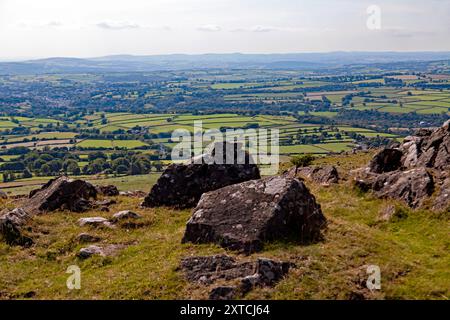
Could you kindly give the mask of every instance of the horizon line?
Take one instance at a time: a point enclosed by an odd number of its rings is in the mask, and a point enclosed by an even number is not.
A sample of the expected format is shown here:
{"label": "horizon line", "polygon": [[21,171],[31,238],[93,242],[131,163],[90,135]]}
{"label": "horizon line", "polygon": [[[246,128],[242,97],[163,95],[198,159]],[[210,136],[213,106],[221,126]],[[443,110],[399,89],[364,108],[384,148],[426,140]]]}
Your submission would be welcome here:
{"label": "horizon line", "polygon": [[378,54],[386,53],[405,54],[423,53],[426,54],[450,54],[450,50],[375,50],[377,51],[353,50],[349,51],[343,50],[332,50],[330,51],[322,51],[280,52],[215,52],[193,53],[184,53],[180,52],[166,53],[133,54],[134,53],[114,53],[101,55],[91,56],[62,55],[46,56],[32,56],[4,57],[0,57],[0,62],[21,62],[39,60],[64,58],[71,59],[80,59],[85,60],[120,56],[137,57],[162,56],[174,56],[178,55],[183,56],[193,56],[216,55],[290,55],[313,54],[324,54],[343,53],[348,54],[355,53]]}

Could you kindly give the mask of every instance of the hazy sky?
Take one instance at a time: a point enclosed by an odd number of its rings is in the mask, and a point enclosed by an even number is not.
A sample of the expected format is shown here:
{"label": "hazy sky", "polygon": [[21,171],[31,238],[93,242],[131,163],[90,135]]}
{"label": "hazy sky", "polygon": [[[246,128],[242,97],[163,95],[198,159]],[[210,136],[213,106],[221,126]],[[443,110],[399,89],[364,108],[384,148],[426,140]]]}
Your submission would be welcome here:
{"label": "hazy sky", "polygon": [[[386,50],[407,51],[450,51],[450,0],[295,0],[0,0],[0,58],[22,58],[60,56],[87,57],[114,54],[216,53],[220,52],[269,53],[332,51],[382,51]],[[369,16],[366,9],[371,5],[377,5],[381,10],[381,29],[370,30],[366,23]]]}

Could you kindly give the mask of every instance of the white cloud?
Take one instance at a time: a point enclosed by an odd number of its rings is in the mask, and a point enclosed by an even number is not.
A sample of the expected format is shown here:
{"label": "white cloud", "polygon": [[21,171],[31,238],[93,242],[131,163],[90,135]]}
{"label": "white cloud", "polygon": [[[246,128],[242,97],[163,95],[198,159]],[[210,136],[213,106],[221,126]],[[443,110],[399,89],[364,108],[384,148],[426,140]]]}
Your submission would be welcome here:
{"label": "white cloud", "polygon": [[95,25],[100,28],[110,30],[116,30],[133,29],[137,29],[142,27],[138,24],[126,21],[103,21],[101,22],[95,24]]}
{"label": "white cloud", "polygon": [[255,32],[269,32],[273,31],[278,30],[278,28],[269,26],[257,25],[250,28],[250,31]]}
{"label": "white cloud", "polygon": [[25,21],[23,20],[17,23],[18,28],[19,27],[24,28],[42,28],[49,27],[51,28],[62,27],[65,25],[60,21],[55,20],[47,21]]}
{"label": "white cloud", "polygon": [[219,25],[211,24],[206,24],[208,25],[203,25],[197,28],[197,30],[207,32],[217,32],[222,30],[222,29]]}

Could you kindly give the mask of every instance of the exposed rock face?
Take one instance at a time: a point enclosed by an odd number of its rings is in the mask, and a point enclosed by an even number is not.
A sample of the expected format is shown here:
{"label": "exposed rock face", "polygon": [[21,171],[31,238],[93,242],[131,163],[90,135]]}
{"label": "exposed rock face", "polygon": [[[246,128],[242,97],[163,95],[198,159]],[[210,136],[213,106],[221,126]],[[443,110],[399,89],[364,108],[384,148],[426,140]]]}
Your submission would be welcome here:
{"label": "exposed rock face", "polygon": [[450,206],[449,185],[447,175],[441,173],[450,172],[450,119],[442,127],[435,130],[421,129],[413,136],[405,138],[404,142],[396,148],[384,149],[373,158],[368,167],[359,171],[355,178],[355,184],[364,191],[372,190],[377,197],[400,199],[413,209],[425,206],[435,190],[439,191],[434,199],[433,210],[445,210]]}
{"label": "exposed rock face", "polygon": [[215,242],[226,248],[249,253],[261,250],[265,241],[287,239],[291,239],[303,242],[314,241],[320,239],[320,231],[326,225],[326,220],[314,197],[302,182],[295,178],[285,175],[250,181],[225,187],[221,189],[204,193],[186,227],[183,242],[205,243],[210,242]]}
{"label": "exposed rock face", "polygon": [[395,171],[401,167],[401,159],[403,154],[400,150],[394,149],[384,149],[377,154],[371,161],[369,165],[370,172],[377,173],[381,173]]}
{"label": "exposed rock face", "polygon": [[377,197],[384,198],[392,198],[401,200],[411,207],[414,208],[420,207],[427,198],[432,195],[434,189],[433,176],[424,168],[418,168],[405,171],[398,171],[376,175],[368,175],[355,182],[363,191],[372,190]]}
{"label": "exposed rock face", "polygon": [[[228,164],[212,162],[221,149],[228,144],[224,143],[216,143],[211,151],[199,157],[191,159],[188,164],[172,164],[167,168],[142,203],[143,207],[168,206],[182,208],[194,207],[197,203],[203,193],[221,188],[230,185],[254,179],[259,179],[260,175],[258,167],[254,163],[249,154],[244,153],[243,163],[239,165],[238,157],[234,157],[234,164]],[[226,154],[222,150],[221,156],[226,160]],[[237,143],[234,150],[237,150],[239,145]]]}
{"label": "exposed rock face", "polygon": [[117,196],[119,195],[119,191],[117,187],[113,185],[106,185],[102,186],[98,185],[96,188],[98,193],[105,196]]}
{"label": "exposed rock face", "polygon": [[49,181],[43,186],[37,190],[30,192],[29,199],[23,207],[27,212],[35,214],[53,211],[60,209],[65,209],[76,212],[82,212],[91,208],[92,206],[91,198],[96,198],[97,194],[96,188],[91,184],[82,180],[72,180],[65,176],[60,177]]}
{"label": "exposed rock face", "polygon": [[0,217],[0,235],[7,244],[12,245],[29,246],[33,244],[33,240],[29,237],[23,234],[22,227],[30,220],[30,216],[24,210],[20,208],[16,208],[15,210],[3,212]]}
{"label": "exposed rock face", "polygon": [[314,166],[312,167],[302,167],[296,169],[296,175],[304,177],[313,181],[317,183],[324,184],[330,184],[339,182],[339,175],[336,167],[332,166]]}
{"label": "exposed rock face", "polygon": [[210,285],[220,280],[228,282],[233,285],[220,286],[212,289],[208,298],[215,300],[228,300],[247,293],[255,287],[259,286],[264,287],[269,286],[273,286],[281,280],[288,273],[289,269],[292,265],[287,262],[283,262],[262,258],[252,261],[238,262],[232,257],[225,255],[214,255],[216,256],[196,257],[191,257],[183,259],[180,266],[188,281],[200,283],[204,285]]}
{"label": "exposed rock face", "polygon": [[399,149],[403,154],[402,161],[402,165],[406,168],[421,166],[442,170],[446,168],[450,168],[450,119],[440,128],[434,131],[427,130],[423,131],[419,131],[416,135],[405,138],[403,143]]}

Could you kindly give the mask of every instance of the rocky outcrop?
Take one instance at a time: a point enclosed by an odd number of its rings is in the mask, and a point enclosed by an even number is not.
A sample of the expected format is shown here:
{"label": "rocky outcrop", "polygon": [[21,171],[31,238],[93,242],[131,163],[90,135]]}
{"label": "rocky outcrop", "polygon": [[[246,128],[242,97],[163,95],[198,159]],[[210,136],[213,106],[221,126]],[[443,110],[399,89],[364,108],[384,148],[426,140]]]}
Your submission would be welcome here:
{"label": "rocky outcrop", "polygon": [[339,175],[336,167],[332,166],[313,166],[311,167],[307,167],[293,168],[296,169],[295,175],[296,175],[320,184],[325,185],[331,184],[339,182]]}
{"label": "rocky outcrop", "polygon": [[27,212],[20,208],[17,208],[11,211],[3,211],[0,215],[0,236],[7,244],[12,245],[29,246],[33,244],[33,240],[29,237],[24,234],[22,228],[30,219],[30,217]]}
{"label": "rocky outcrop", "polygon": [[424,168],[418,168],[404,171],[397,171],[380,174],[367,174],[359,177],[355,182],[355,183],[361,190],[366,191],[372,190],[377,197],[382,198],[391,198],[401,200],[412,208],[417,208],[423,205],[424,201],[433,194],[434,188],[433,176]]}
{"label": "rocky outcrop", "polygon": [[434,131],[428,130],[421,130],[416,135],[407,137],[399,148],[403,155],[402,158],[402,166],[406,168],[420,167],[420,166],[442,170],[450,168],[450,119],[440,128]]}
{"label": "rocky outcrop", "polygon": [[[164,206],[180,208],[194,207],[197,203],[203,193],[219,189],[226,186],[254,179],[259,179],[260,175],[259,170],[248,153],[244,153],[243,160],[236,156],[241,145],[237,144],[216,143],[211,151],[199,157],[193,158],[186,164],[172,164],[166,169],[145,199],[141,206],[147,207]],[[219,159],[226,160],[226,152],[222,152],[224,147],[226,151],[235,150],[234,162],[230,164],[224,161],[221,163],[214,162],[220,150],[221,150]]]}
{"label": "rocky outcrop", "polygon": [[49,212],[61,209],[62,210],[66,209],[75,212],[82,212],[91,209],[93,204],[90,199],[97,197],[97,189],[91,184],[82,180],[72,180],[65,176],[62,176],[49,181],[39,189],[30,192],[29,199],[24,205],[23,208],[28,212],[34,214]]}
{"label": "rocky outcrop", "polygon": [[214,242],[223,247],[248,253],[261,250],[265,241],[289,239],[301,242],[317,241],[320,237],[320,231],[326,225],[326,220],[321,210],[320,205],[316,203],[315,198],[308,190],[304,183],[287,175],[282,175],[258,180],[254,180],[229,186],[203,194],[186,227],[183,242],[203,243]]}
{"label": "rocky outcrop", "polygon": [[[388,148],[381,151],[373,158],[367,167],[356,172],[355,183],[362,191],[372,191],[377,197],[399,199],[412,208],[426,207],[431,200],[431,207],[435,210],[445,210],[450,207],[449,184],[446,173],[450,171],[450,119],[442,127],[435,130],[421,129],[413,136],[405,138],[402,144],[394,148]],[[438,192],[436,196],[433,195],[436,190]]]}
{"label": "rocky outcrop", "polygon": [[369,171],[375,173],[379,173],[379,174],[387,172],[395,171],[401,167],[401,159],[403,154],[400,150],[394,149],[384,149],[374,156],[374,158],[370,161],[369,166]]}
{"label": "rocky outcrop", "polygon": [[227,255],[214,255],[216,256],[196,257],[192,257],[186,258],[181,261],[180,268],[184,273],[187,280],[191,282],[196,282],[206,286],[211,285],[218,281],[222,282],[227,282],[227,285],[223,285],[213,288],[209,294],[209,298],[215,300],[228,300],[244,295],[256,287],[264,287],[273,286],[285,277],[292,265],[292,263],[276,261],[264,258],[259,258],[255,261],[251,261],[237,262],[234,258]]}

